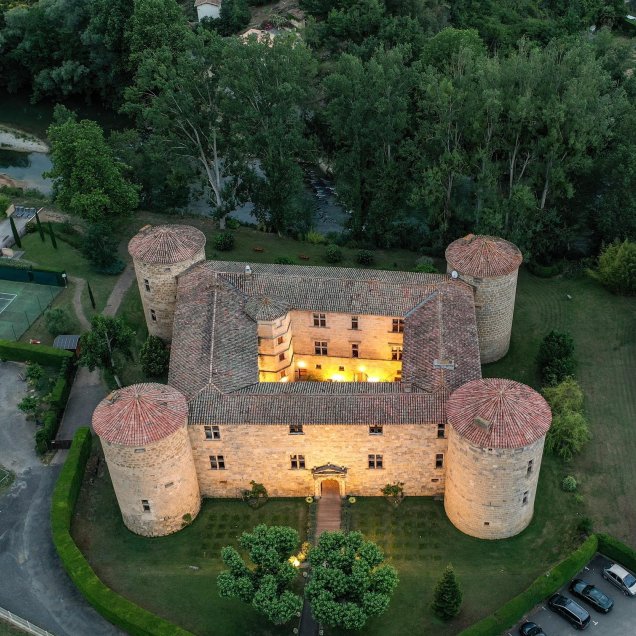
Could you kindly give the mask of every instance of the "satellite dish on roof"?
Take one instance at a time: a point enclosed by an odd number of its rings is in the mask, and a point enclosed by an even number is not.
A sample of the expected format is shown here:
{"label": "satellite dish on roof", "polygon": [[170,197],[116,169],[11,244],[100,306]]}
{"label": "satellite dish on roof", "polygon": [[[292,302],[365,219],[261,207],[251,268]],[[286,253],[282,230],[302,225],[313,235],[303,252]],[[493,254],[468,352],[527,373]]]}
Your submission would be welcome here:
{"label": "satellite dish on roof", "polygon": [[459,275],[457,271],[455,270],[454,269],[451,273],[451,276],[453,280],[457,279]]}

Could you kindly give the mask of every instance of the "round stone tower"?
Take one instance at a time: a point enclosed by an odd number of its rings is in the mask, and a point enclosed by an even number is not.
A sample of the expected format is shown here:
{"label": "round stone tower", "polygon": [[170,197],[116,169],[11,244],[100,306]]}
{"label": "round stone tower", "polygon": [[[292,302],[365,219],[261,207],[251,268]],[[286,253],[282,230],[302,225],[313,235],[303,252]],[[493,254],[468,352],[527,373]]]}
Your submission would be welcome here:
{"label": "round stone tower", "polygon": [[187,427],[187,406],[185,396],[173,388],[162,384],[147,383],[130,386],[112,393],[99,404],[93,414],[93,428],[101,440],[105,457],[124,522],[131,531],[144,536],[162,536],[179,530],[198,514],[201,502],[199,487]]}
{"label": "round stone tower", "polygon": [[172,332],[177,290],[177,276],[193,265],[205,259],[205,236],[198,228],[182,225],[150,226],[141,229],[129,242],[128,251],[132,257],[149,333],[169,342],[172,338]]}
{"label": "round stone tower", "polygon": [[447,416],[449,425],[446,463],[445,510],[452,523],[465,534],[484,539],[499,539],[514,536],[527,527],[532,517],[545,437],[551,423],[551,411],[543,397],[526,385],[503,379],[482,379],[469,382],[452,393],[447,404]]}
{"label": "round stone tower", "polygon": [[482,364],[493,362],[503,357],[508,351],[511,333],[514,309],[518,269],[523,259],[521,252],[515,245],[500,238],[470,234],[455,241],[448,246],[445,253],[448,273],[457,272],[459,278],[471,285],[475,290],[475,304],[480,353]]}

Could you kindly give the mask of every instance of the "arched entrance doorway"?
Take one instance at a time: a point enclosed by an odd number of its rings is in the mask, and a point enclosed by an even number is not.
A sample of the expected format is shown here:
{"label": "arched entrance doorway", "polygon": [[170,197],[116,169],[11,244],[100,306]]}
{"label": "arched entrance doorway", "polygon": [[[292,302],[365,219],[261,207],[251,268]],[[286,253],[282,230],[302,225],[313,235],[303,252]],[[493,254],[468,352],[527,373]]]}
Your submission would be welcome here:
{"label": "arched entrance doorway", "polygon": [[326,479],[321,482],[321,496],[340,496],[340,486],[338,482],[334,479]]}
{"label": "arched entrance doorway", "polygon": [[332,492],[337,491],[340,497],[346,497],[346,484],[347,468],[343,466],[338,466],[330,463],[312,469],[312,473],[314,478],[314,496],[318,498],[327,492]]}

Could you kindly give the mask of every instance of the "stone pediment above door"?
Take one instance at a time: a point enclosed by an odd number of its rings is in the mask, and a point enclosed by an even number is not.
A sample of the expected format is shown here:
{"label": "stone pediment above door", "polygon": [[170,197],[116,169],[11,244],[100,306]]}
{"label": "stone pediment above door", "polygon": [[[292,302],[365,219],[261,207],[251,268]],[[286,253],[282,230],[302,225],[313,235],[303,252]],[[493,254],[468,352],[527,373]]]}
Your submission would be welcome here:
{"label": "stone pediment above door", "polygon": [[335,465],[327,462],[327,464],[320,466],[312,468],[312,473],[314,477],[335,476],[347,476],[347,467]]}

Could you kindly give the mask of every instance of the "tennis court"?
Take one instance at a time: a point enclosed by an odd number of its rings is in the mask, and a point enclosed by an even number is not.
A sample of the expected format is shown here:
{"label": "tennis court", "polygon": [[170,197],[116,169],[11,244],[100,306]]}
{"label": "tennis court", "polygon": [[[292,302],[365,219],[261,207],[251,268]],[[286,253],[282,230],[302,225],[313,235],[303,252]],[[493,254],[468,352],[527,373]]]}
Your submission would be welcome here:
{"label": "tennis court", "polygon": [[43,312],[47,309],[63,288],[56,286],[5,280],[0,280],[0,339],[17,340]]}

